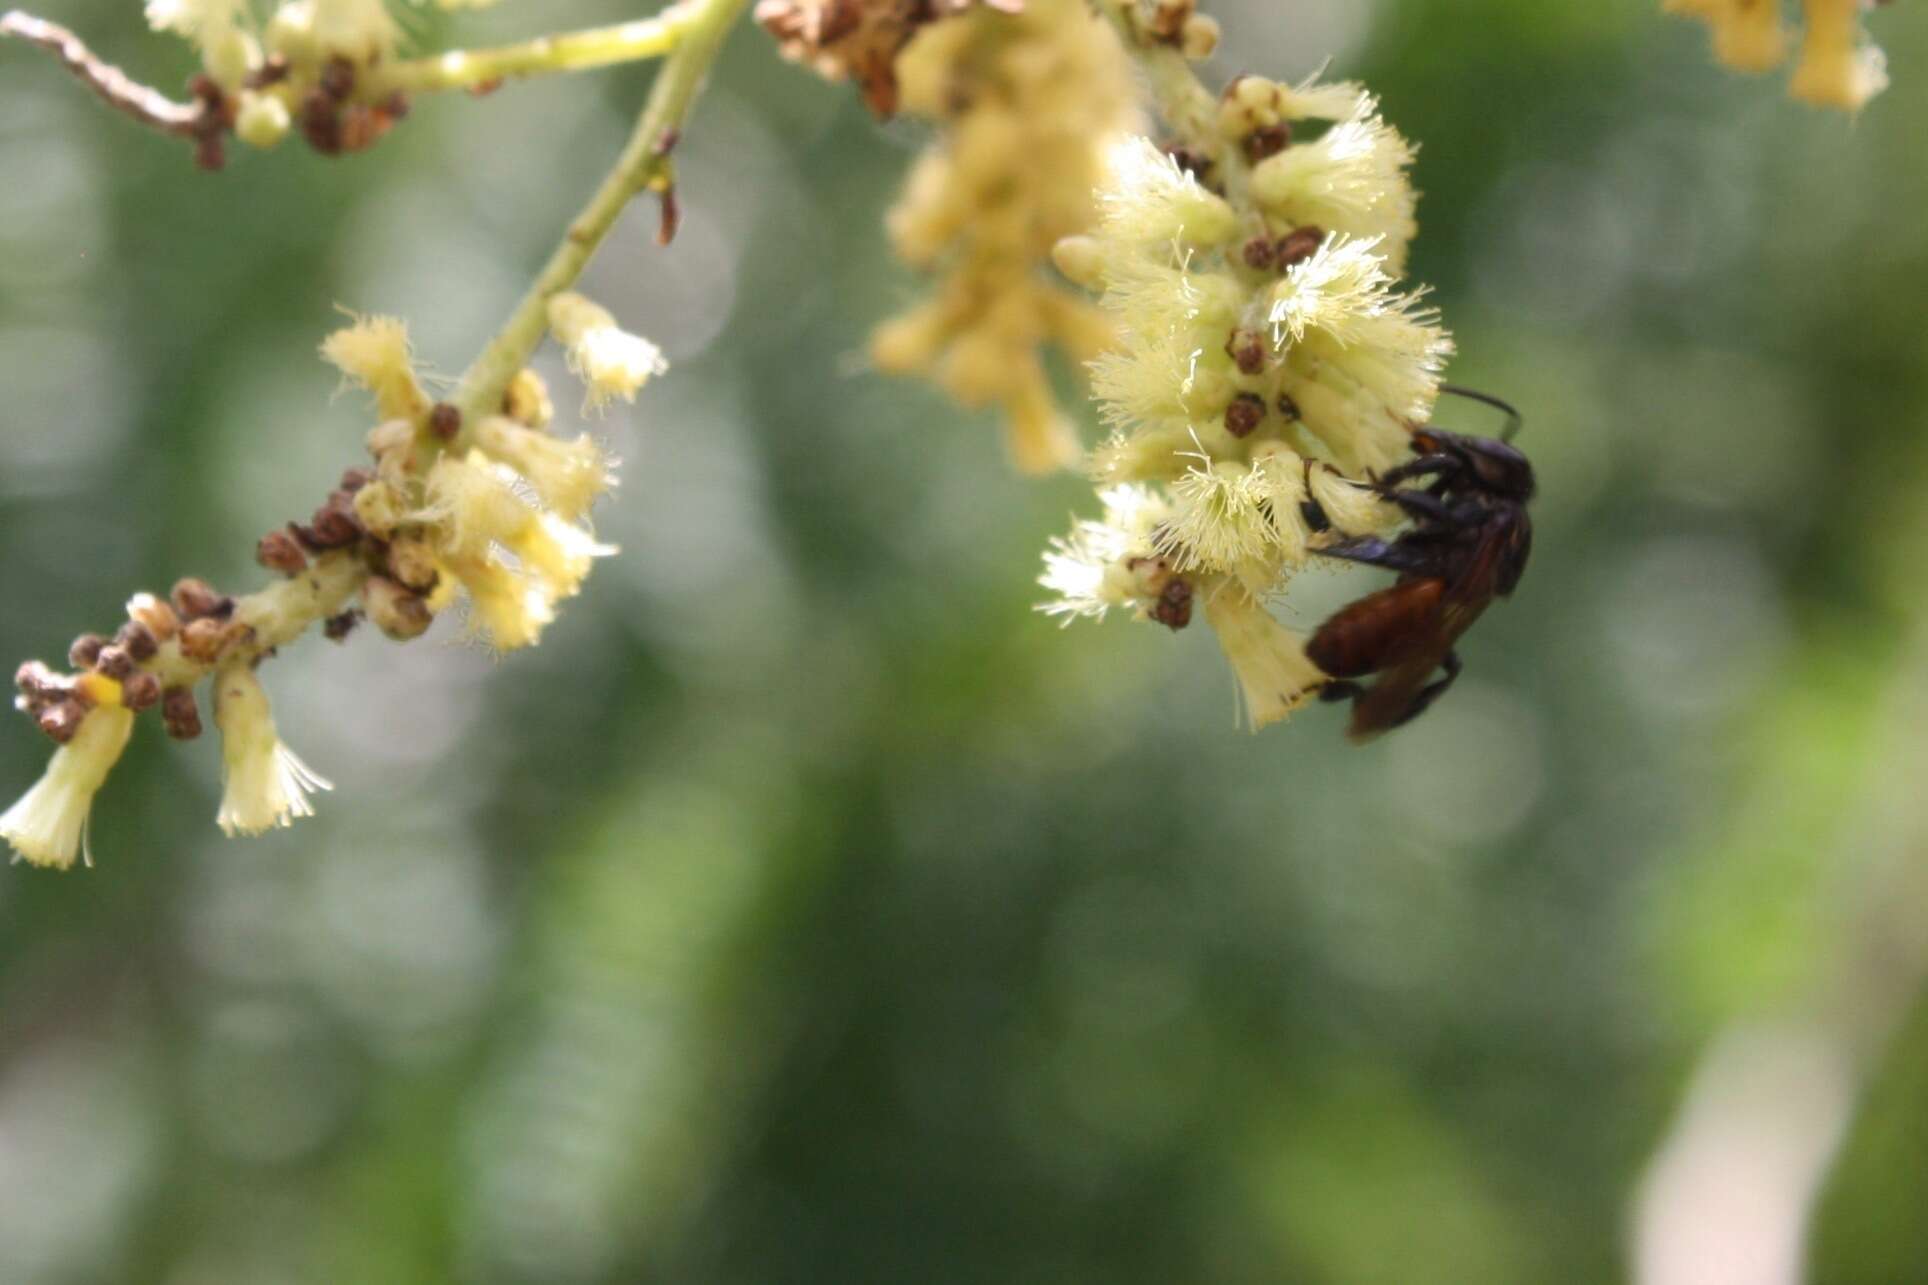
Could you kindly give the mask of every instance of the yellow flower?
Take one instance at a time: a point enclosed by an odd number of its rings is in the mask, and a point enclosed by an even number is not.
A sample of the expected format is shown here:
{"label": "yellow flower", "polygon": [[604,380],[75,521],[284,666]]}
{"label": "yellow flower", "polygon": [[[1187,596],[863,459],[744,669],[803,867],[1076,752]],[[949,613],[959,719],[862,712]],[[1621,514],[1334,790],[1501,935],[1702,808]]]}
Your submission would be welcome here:
{"label": "yellow flower", "polygon": [[416,378],[406,324],[395,316],[355,316],[352,324],[330,334],[320,347],[322,357],[342,371],[345,380],[374,394],[379,412],[388,421],[411,421],[425,415],[432,403]]}
{"label": "yellow flower", "polygon": [[1304,654],[1303,639],[1276,621],[1258,600],[1229,587],[1207,598],[1205,614],[1239,683],[1242,709],[1249,727],[1255,731],[1288,716],[1315,695],[1327,677]]}
{"label": "yellow flower", "polygon": [[290,826],[294,819],[315,815],[307,796],[316,790],[331,790],[333,785],[312,771],[279,740],[265,690],[250,664],[226,666],[214,680],[214,719],[222,738],[225,786],[216,821],[226,835],[257,835],[273,828]]}
{"label": "yellow flower", "polygon": [[88,713],[71,741],[56,751],[40,781],[0,817],[0,833],[19,857],[37,866],[66,869],[81,855],[91,867],[93,858],[87,847],[87,827],[92,801],[121,755],[131,735],[135,714],[118,704],[98,706]]}
{"label": "yellow flower", "polygon": [[491,457],[510,467],[533,488],[545,506],[567,520],[577,521],[585,517],[596,499],[616,485],[615,462],[588,434],[565,440],[504,418],[493,417],[476,426],[476,442]]}
{"label": "yellow flower", "polygon": [[[1802,35],[1799,60],[1788,87],[1791,97],[1817,105],[1857,111],[1889,84],[1883,52],[1870,41],[1861,23],[1865,0],[1804,0],[1805,29]],[[1780,67],[1786,60],[1790,43],[1781,0],[1663,0],[1663,10],[1700,19],[1710,28],[1716,58],[1724,65],[1746,72],[1765,72]]]}
{"label": "yellow flower", "polygon": [[[1453,343],[1419,290],[1400,288],[1401,267],[1414,227],[1409,144],[1377,114],[1375,101],[1356,84],[1287,86],[1247,76],[1229,90],[1213,123],[1223,137],[1214,165],[1233,174],[1221,193],[1141,138],[1111,149],[1096,228],[1060,244],[1054,258],[1071,278],[1096,289],[1115,324],[1115,342],[1090,364],[1093,394],[1114,434],[1092,457],[1091,472],[1104,489],[1106,519],[1080,524],[1047,551],[1045,584],[1059,595],[1045,610],[1073,619],[1131,603],[1139,617],[1182,629],[1199,601],[1237,675],[1253,727],[1280,720],[1325,681],[1294,636],[1264,611],[1310,556],[1331,539],[1391,529],[1402,517],[1369,486],[1371,477],[1410,455],[1410,431],[1430,414]],[[1309,117],[1332,118],[1333,125],[1310,142],[1293,142],[1289,123]],[[1157,513],[1150,525],[1122,525],[1114,496],[1134,496],[1129,511]],[[1251,164],[1248,183],[1236,182],[1240,152]]]}
{"label": "yellow flower", "polygon": [[570,368],[586,383],[588,409],[599,409],[618,396],[631,403],[649,378],[664,373],[669,366],[660,349],[650,341],[622,330],[611,313],[578,293],[563,292],[548,300],[547,314],[551,331],[566,348]]}
{"label": "yellow flower", "polygon": [[1105,149],[1134,116],[1128,70],[1118,41],[1082,0],[1026,0],[1019,14],[981,6],[923,26],[895,61],[905,111],[943,122],[943,134],[915,165],[886,223],[898,255],[915,267],[942,273],[931,298],[877,329],[871,356],[886,372],[926,374],[964,406],[994,406],[1003,413],[1012,460],[1025,472],[1045,472],[1074,462],[1081,453],[1076,430],[1058,407],[1041,356],[1054,345],[1083,360],[1109,344],[1110,332],[1102,316],[1050,279],[1044,267],[1056,241],[1091,228],[1097,216],[1092,193],[1103,172]]}

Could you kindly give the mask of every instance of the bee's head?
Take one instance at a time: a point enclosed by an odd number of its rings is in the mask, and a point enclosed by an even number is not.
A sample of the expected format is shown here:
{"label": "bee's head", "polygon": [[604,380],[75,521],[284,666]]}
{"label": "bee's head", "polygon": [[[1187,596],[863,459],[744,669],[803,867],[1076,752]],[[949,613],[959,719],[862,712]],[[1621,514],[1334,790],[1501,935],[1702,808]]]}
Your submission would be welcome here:
{"label": "bee's head", "polygon": [[1457,490],[1479,490],[1523,502],[1531,498],[1536,487],[1532,465],[1522,452],[1508,443],[1497,439],[1466,436],[1428,427],[1413,434],[1412,449],[1419,454],[1444,454],[1460,459],[1471,475],[1451,488]]}

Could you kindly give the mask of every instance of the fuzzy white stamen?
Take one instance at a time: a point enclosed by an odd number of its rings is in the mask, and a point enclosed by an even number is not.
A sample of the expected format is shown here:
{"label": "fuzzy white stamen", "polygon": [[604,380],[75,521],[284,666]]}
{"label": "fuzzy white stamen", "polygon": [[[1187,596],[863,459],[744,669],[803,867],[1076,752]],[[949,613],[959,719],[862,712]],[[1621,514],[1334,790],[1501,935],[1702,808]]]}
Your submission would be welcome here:
{"label": "fuzzy white stamen", "polygon": [[566,349],[570,367],[586,384],[588,408],[598,410],[616,397],[631,402],[650,378],[665,372],[669,366],[658,346],[621,328],[611,313],[580,294],[565,292],[552,297],[547,304],[550,329]]}
{"label": "fuzzy white stamen", "polygon": [[1311,225],[1357,238],[1384,237],[1383,251],[1395,276],[1403,272],[1406,248],[1416,232],[1416,198],[1406,172],[1415,155],[1414,147],[1376,113],[1376,101],[1366,96],[1352,115],[1335,123],[1316,141],[1290,146],[1261,162],[1252,172],[1251,189],[1256,200],[1273,214],[1297,225]]}
{"label": "fuzzy white stamen", "polygon": [[543,504],[565,519],[576,521],[584,517],[598,497],[616,485],[616,462],[587,434],[567,441],[500,417],[484,420],[476,429],[476,442],[485,453],[512,468],[535,489]]}
{"label": "fuzzy white stamen", "polygon": [[256,835],[315,814],[307,796],[314,791],[333,789],[332,784],[312,771],[279,740],[265,691],[252,668],[244,664],[226,667],[215,676],[214,719],[222,737],[225,787],[216,822],[226,835]]}
{"label": "fuzzy white stamen", "polygon": [[378,315],[354,316],[354,322],[330,334],[320,347],[321,356],[342,371],[345,381],[373,393],[381,416],[392,421],[409,421],[425,414],[431,403],[416,378],[406,323],[398,318]]}
{"label": "fuzzy white stamen", "polygon": [[0,817],[0,836],[13,848],[17,858],[38,866],[67,869],[84,853],[89,866],[93,862],[86,848],[86,832],[91,803],[128,743],[134,720],[133,713],[118,705],[102,705],[89,712],[71,741],[56,751],[40,781]]}
{"label": "fuzzy white stamen", "polygon": [[1110,609],[1134,604],[1136,597],[1134,582],[1123,562],[1134,554],[1150,552],[1150,530],[1165,518],[1169,507],[1142,486],[1116,486],[1099,493],[1105,509],[1102,520],[1078,520],[1067,536],[1052,538],[1039,584],[1056,595],[1053,600],[1037,605],[1037,610],[1060,618],[1065,626],[1080,618],[1102,619]]}
{"label": "fuzzy white stamen", "polygon": [[1205,615],[1239,681],[1243,712],[1252,731],[1283,719],[1315,695],[1326,676],[1304,655],[1302,639],[1275,620],[1258,600],[1229,587],[1207,598]]}
{"label": "fuzzy white stamen", "polygon": [[1143,136],[1130,135],[1119,138],[1106,152],[1108,179],[1100,194],[1103,234],[1108,240],[1166,243],[1177,242],[1200,246],[1216,245],[1230,239],[1238,230],[1238,218],[1229,203],[1203,187],[1164,152]]}

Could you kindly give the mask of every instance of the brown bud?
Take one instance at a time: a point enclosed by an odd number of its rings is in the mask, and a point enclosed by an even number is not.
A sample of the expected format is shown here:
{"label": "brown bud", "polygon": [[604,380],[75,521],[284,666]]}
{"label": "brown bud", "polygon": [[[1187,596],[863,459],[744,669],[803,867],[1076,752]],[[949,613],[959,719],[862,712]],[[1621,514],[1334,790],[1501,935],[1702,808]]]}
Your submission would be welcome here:
{"label": "brown bud", "polygon": [[346,639],[363,618],[363,613],[358,609],[351,608],[327,619],[323,626],[324,635],[328,640],[339,643]]}
{"label": "brown bud", "polygon": [[160,681],[153,673],[142,670],[133,674],[123,683],[122,702],[130,710],[138,713],[155,705],[161,698],[162,691]]}
{"label": "brown bud", "polygon": [[1267,354],[1264,338],[1259,332],[1243,328],[1232,331],[1225,350],[1233,359],[1242,373],[1253,375],[1261,374],[1265,368]]}
{"label": "brown bud", "polygon": [[159,649],[159,643],[151,629],[141,621],[129,620],[116,632],[115,643],[124,650],[137,662],[144,662],[154,657]]}
{"label": "brown bud", "polygon": [[179,617],[170,605],[147,593],[139,593],[128,601],[127,610],[129,618],[145,625],[159,642],[166,642],[178,633],[180,625]]}
{"label": "brown bud", "polygon": [[362,533],[360,524],[354,513],[353,497],[346,492],[336,491],[312,516],[310,525],[300,534],[317,549],[341,548],[354,543]]}
{"label": "brown bud", "polygon": [[372,576],[365,582],[362,593],[369,617],[386,636],[397,641],[405,641],[421,636],[432,624],[433,614],[424,598],[386,577]]}
{"label": "brown bud", "polygon": [[1297,422],[1301,417],[1301,411],[1295,399],[1288,394],[1282,393],[1279,397],[1277,405],[1280,412],[1287,420]]}
{"label": "brown bud", "polygon": [[70,646],[68,654],[69,663],[76,669],[85,669],[92,668],[107,640],[98,634],[88,633],[76,637]]}
{"label": "brown bud", "polygon": [[1264,399],[1250,392],[1242,392],[1237,395],[1227,407],[1224,421],[1227,431],[1235,438],[1243,439],[1256,430],[1264,420],[1266,409]]}
{"label": "brown bud", "polygon": [[86,711],[78,701],[64,700],[46,706],[35,713],[36,721],[41,730],[58,744],[65,745],[73,739],[86,715]]}
{"label": "brown bud", "polygon": [[15,677],[15,686],[20,692],[27,709],[36,710],[50,703],[64,699],[71,694],[73,685],[70,679],[53,671],[41,661],[29,660],[18,667]]}
{"label": "brown bud", "polygon": [[1282,272],[1312,257],[1324,242],[1326,234],[1323,229],[1315,225],[1306,225],[1296,229],[1280,240],[1278,244],[1277,263]]}
{"label": "brown bud", "polygon": [[96,661],[95,668],[100,674],[118,681],[124,680],[135,671],[136,666],[133,658],[124,647],[117,645],[108,645],[101,650]]}
{"label": "brown bud", "polygon": [[308,94],[303,100],[296,115],[297,126],[302,135],[317,152],[326,155],[337,155],[343,150],[343,133],[339,102],[319,89]]}
{"label": "brown bud", "polygon": [[257,562],[264,567],[291,576],[297,575],[307,569],[308,560],[298,540],[287,530],[273,530],[263,536],[258,543],[256,553]]}
{"label": "brown bud", "polygon": [[438,402],[430,409],[427,425],[431,433],[440,440],[445,442],[453,440],[462,426],[462,417],[460,411],[452,404],[445,402]]}
{"label": "brown bud", "polygon": [[180,644],[182,654],[196,663],[211,663],[219,656],[227,640],[227,626],[217,619],[204,617],[190,622],[182,631]]}
{"label": "brown bud", "polygon": [[233,598],[218,594],[206,581],[196,578],[183,578],[174,585],[170,595],[173,607],[182,619],[192,621],[208,617],[225,618],[233,612]]}
{"label": "brown bud", "polygon": [[1270,237],[1260,236],[1247,241],[1242,250],[1242,257],[1247,266],[1260,270],[1271,269],[1276,261],[1277,246]]}
{"label": "brown bud", "polygon": [[322,68],[318,82],[321,92],[338,101],[345,100],[353,90],[356,78],[356,67],[346,58],[338,55],[331,58]]}
{"label": "brown bud", "polygon": [[[339,140],[341,151],[352,152],[364,150],[372,146],[388,133],[399,116],[391,111],[389,103],[373,106],[351,103],[341,110]],[[406,99],[400,114],[406,115]]]}
{"label": "brown bud", "polygon": [[260,89],[286,80],[290,73],[290,63],[285,55],[277,53],[268,56],[260,67],[246,76],[244,83],[248,88]]}
{"label": "brown bud", "polygon": [[1292,138],[1290,126],[1283,121],[1276,125],[1259,127],[1245,139],[1245,148],[1248,156],[1254,163],[1283,151],[1290,145]]}
{"label": "brown bud", "polygon": [[172,739],[189,740],[197,738],[201,733],[202,727],[194,692],[190,687],[175,687],[165,690],[162,699],[162,713],[166,732]]}
{"label": "brown bud", "polygon": [[426,541],[417,536],[405,536],[394,541],[387,550],[386,568],[390,576],[405,588],[416,593],[431,593],[440,579],[435,556]]}
{"label": "brown bud", "polygon": [[370,470],[362,468],[350,468],[343,473],[339,485],[339,489],[353,495],[374,480],[374,473]]}
{"label": "brown bud", "polygon": [[1180,577],[1173,577],[1166,583],[1157,600],[1148,613],[1153,620],[1175,631],[1185,628],[1191,621],[1194,593],[1190,582]]}

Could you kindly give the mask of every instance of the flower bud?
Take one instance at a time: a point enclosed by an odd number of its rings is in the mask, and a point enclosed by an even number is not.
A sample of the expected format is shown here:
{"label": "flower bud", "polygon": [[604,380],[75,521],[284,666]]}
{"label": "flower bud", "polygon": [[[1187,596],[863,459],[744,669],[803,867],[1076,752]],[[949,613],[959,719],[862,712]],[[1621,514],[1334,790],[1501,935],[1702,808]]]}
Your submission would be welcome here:
{"label": "flower bud", "polygon": [[136,667],[133,658],[126,649],[118,645],[110,645],[101,649],[95,667],[100,674],[117,681],[124,680],[133,673]]}
{"label": "flower bud", "polygon": [[70,665],[77,669],[87,669],[93,667],[107,641],[101,635],[94,633],[86,633],[77,637],[70,646],[68,657]]}
{"label": "flower bud", "polygon": [[129,600],[126,609],[129,618],[145,625],[159,642],[163,643],[175,637],[179,630],[180,622],[177,614],[170,605],[147,593],[139,593]]}
{"label": "flower bud", "polygon": [[285,138],[292,124],[291,115],[286,105],[275,95],[244,92],[241,96],[235,122],[235,134],[243,142],[250,146],[261,149],[272,148]]}
{"label": "flower bud", "polygon": [[188,686],[167,688],[162,697],[162,714],[166,733],[170,738],[183,741],[198,738],[203,730],[194,691]]}
{"label": "flower bud", "polygon": [[122,703],[131,711],[140,712],[153,706],[160,701],[162,694],[160,681],[152,672],[138,670],[123,683]]}
{"label": "flower bud", "polygon": [[129,620],[116,632],[115,644],[123,649],[137,662],[144,662],[153,658],[159,650],[159,643],[151,629],[139,621]]}
{"label": "flower bud", "polygon": [[67,699],[48,705],[38,711],[35,717],[39,729],[58,744],[65,745],[72,741],[79,730],[87,712],[78,701]]}
{"label": "flower bud", "polygon": [[390,544],[387,553],[387,565],[390,576],[402,586],[412,592],[426,594],[433,591],[439,578],[438,560],[428,542],[419,535],[399,537]]}
{"label": "flower bud", "polygon": [[231,646],[251,636],[254,630],[239,622],[204,618],[189,623],[182,632],[180,646],[183,656],[198,663],[209,664],[216,660]]}
{"label": "flower bud", "polygon": [[391,640],[406,641],[422,636],[433,622],[433,615],[424,599],[387,577],[373,576],[365,582],[362,592],[369,618]]}
{"label": "flower bud", "polygon": [[391,539],[396,528],[404,521],[406,507],[401,496],[387,482],[378,481],[362,486],[354,492],[354,511],[356,519],[365,530],[379,539]]}
{"label": "flower bud", "polygon": [[534,370],[525,367],[514,376],[504,394],[502,412],[509,418],[529,428],[541,428],[547,425],[553,416],[554,408],[546,384]]}
{"label": "flower bud", "polygon": [[298,575],[308,568],[308,559],[296,537],[287,530],[279,529],[266,533],[257,544],[256,561],[265,568],[291,576]]}
{"label": "flower bud", "polygon": [[219,594],[205,581],[198,578],[183,578],[174,585],[170,597],[174,609],[183,620],[192,621],[212,617],[225,618],[233,611],[233,598]]}
{"label": "flower bud", "polygon": [[55,673],[41,661],[31,660],[21,664],[15,674],[15,685],[21,694],[19,705],[25,710],[34,711],[50,703],[66,698],[73,691],[73,682],[66,677]]}

